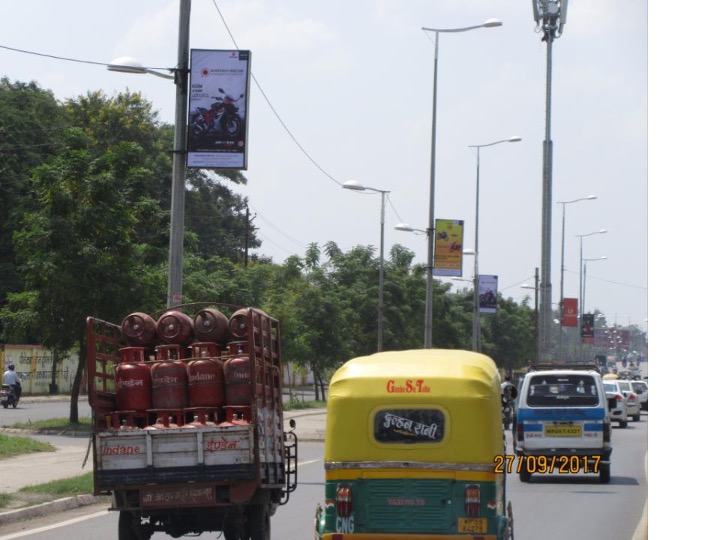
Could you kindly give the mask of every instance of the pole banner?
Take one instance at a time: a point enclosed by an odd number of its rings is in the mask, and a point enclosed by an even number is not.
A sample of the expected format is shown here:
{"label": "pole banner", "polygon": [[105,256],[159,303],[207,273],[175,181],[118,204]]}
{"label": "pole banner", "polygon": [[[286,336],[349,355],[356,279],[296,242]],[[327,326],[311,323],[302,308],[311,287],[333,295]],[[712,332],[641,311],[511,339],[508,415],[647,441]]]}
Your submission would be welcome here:
{"label": "pole banner", "polygon": [[247,128],[248,92],[251,51],[223,50],[202,50],[192,49],[191,54],[188,131],[187,144],[187,167],[213,169],[215,168],[247,169]]}
{"label": "pole banner", "polygon": [[563,313],[562,326],[569,327],[577,327],[578,323],[578,299],[574,298],[563,298]]}
{"label": "pole banner", "polygon": [[463,220],[435,219],[435,242],[433,275],[437,276],[456,277],[462,277],[463,239],[464,224]]}
{"label": "pole banner", "polygon": [[478,290],[479,300],[478,304],[479,308],[479,313],[497,313],[497,301],[498,279],[498,275],[478,275]]}
{"label": "pole banner", "polygon": [[590,344],[594,343],[594,314],[583,314],[582,318],[582,322],[581,335],[583,343]]}

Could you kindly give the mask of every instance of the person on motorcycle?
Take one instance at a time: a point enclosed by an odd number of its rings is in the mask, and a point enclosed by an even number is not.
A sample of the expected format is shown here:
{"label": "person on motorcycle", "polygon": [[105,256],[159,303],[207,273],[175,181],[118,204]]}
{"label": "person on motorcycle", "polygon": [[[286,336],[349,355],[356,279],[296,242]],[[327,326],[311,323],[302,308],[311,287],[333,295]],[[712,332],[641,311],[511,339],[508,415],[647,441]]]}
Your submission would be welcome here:
{"label": "person on motorcycle", "polygon": [[8,385],[14,389],[15,395],[17,400],[19,400],[22,391],[21,384],[21,380],[15,371],[15,365],[11,362],[7,367],[7,369],[3,376],[3,385]]}

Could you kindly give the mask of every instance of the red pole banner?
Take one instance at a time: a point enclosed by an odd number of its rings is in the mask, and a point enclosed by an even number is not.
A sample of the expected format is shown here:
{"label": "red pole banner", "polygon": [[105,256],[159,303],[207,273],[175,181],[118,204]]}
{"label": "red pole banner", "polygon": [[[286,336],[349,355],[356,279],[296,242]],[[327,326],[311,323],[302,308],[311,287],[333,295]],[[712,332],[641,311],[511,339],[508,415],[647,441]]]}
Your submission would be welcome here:
{"label": "red pole banner", "polygon": [[578,299],[574,298],[563,298],[563,313],[562,326],[571,327],[577,327],[578,303]]}

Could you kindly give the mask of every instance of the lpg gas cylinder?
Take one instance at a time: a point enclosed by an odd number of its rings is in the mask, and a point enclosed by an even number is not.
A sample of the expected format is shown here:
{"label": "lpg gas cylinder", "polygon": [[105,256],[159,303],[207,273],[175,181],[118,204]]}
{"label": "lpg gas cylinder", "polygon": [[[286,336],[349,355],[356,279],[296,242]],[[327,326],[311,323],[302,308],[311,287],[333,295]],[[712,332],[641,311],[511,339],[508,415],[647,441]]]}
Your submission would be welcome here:
{"label": "lpg gas cylinder", "polygon": [[188,345],[192,340],[193,336],[193,323],[191,318],[186,314],[180,311],[174,310],[165,313],[160,316],[157,321],[157,334],[161,341],[166,344]]}
{"label": "lpg gas cylinder", "polygon": [[213,408],[218,408],[223,405],[224,395],[223,367],[221,362],[217,359],[208,357],[190,361],[187,365],[188,383],[188,400],[190,408],[202,407]]}
{"label": "lpg gas cylinder", "polygon": [[140,312],[136,312],[126,316],[121,325],[122,333],[125,342],[128,346],[139,347],[151,347],[157,338],[156,329],[157,323],[150,315]]}
{"label": "lpg gas cylinder", "polygon": [[245,341],[249,339],[250,323],[250,316],[248,308],[242,308],[233,313],[229,322],[229,331],[232,337],[232,338]]}
{"label": "lpg gas cylinder", "polygon": [[185,364],[179,360],[171,361],[166,360],[155,363],[151,366],[152,392],[152,398],[153,408],[158,409],[168,409],[173,410],[182,409],[188,406],[187,387],[187,370]]}
{"label": "lpg gas cylinder", "polygon": [[234,342],[229,345],[231,358],[225,361],[223,367],[225,386],[225,396],[227,405],[250,405],[252,401],[252,386],[251,382],[252,370],[252,364],[249,357],[240,353],[238,342]]}
{"label": "lpg gas cylinder", "polygon": [[197,340],[203,342],[222,342],[226,341],[228,337],[229,323],[228,318],[219,310],[212,308],[199,310],[195,315],[193,321],[193,326],[194,334]]}
{"label": "lpg gas cylinder", "polygon": [[144,362],[144,349],[140,347],[128,347],[120,349],[121,361],[115,368],[116,398],[117,411],[145,411],[151,407],[151,378],[149,365]]}

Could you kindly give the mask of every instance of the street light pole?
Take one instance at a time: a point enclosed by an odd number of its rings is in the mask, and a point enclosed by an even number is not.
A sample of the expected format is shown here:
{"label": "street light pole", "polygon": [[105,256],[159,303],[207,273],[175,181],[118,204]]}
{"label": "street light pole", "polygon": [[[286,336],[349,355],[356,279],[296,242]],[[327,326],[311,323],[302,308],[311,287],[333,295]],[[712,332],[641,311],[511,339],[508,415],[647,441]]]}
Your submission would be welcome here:
{"label": "street light pole", "polygon": [[540,337],[541,355],[545,360],[550,358],[550,342],[552,315],[551,298],[551,261],[552,165],[551,114],[552,47],[554,39],[562,34],[567,14],[567,0],[532,0],[534,18],[539,32],[543,34],[542,40],[547,43],[546,80],[546,106],[545,139],[543,143],[543,179],[542,202],[542,227],[541,268]]}
{"label": "street light pole", "polygon": [[475,29],[501,26],[502,22],[497,19],[489,19],[482,24],[468,27],[448,29],[439,29],[423,27],[425,31],[435,32],[434,55],[433,96],[431,142],[430,184],[429,203],[428,234],[427,265],[426,300],[424,340],[424,348],[432,348],[432,310],[434,255],[434,221],[435,185],[437,107],[438,52],[439,48],[439,33],[456,33],[468,31]]}
{"label": "street light pole", "polygon": [[536,266],[535,270],[534,281],[534,286],[522,285],[521,288],[529,288],[534,289],[534,326],[535,348],[535,361],[537,362],[539,359],[539,354],[540,348],[538,326],[538,301],[539,275],[539,270]]}
{"label": "street light pole", "polygon": [[603,234],[608,232],[604,228],[596,231],[589,233],[581,235],[576,235],[576,237],[580,238],[580,263],[579,267],[580,281],[579,294],[578,299],[580,303],[579,315],[581,316],[584,314],[583,291],[583,277],[582,273],[583,265],[583,238],[589,236],[597,234]]}
{"label": "street light pole", "polygon": [[355,181],[348,181],[343,184],[343,188],[358,191],[373,191],[381,194],[381,199],[380,243],[379,286],[378,303],[378,321],[377,352],[383,351],[384,317],[384,235],[385,213],[385,206],[386,198],[390,191],[375,188],[363,185]]}
{"label": "street light pole", "polygon": [[481,335],[479,305],[479,266],[478,262],[479,254],[479,196],[480,174],[480,148],[491,146],[506,142],[520,142],[522,137],[514,136],[507,139],[500,140],[485,144],[479,145],[469,145],[469,148],[476,148],[476,181],[475,204],[475,223],[474,252],[473,292],[474,293],[473,312],[473,351],[481,352]]}
{"label": "street light pole", "polygon": [[173,79],[176,86],[174,145],[172,153],[172,174],[169,253],[168,262],[168,281],[166,305],[169,308],[182,303],[183,271],[183,253],[185,193],[187,130],[188,79],[189,73],[189,35],[191,0],[180,0],[180,7],[178,41],[178,54],[177,67],[168,70],[174,75],[166,75],[153,69],[146,68],[134,58],[126,57],[118,57],[106,66],[108,70],[126,73],[141,74],[149,74],[168,79]]}
{"label": "street light pole", "polygon": [[[561,247],[561,267],[560,290],[560,301],[559,306],[561,319],[564,316],[564,275],[565,267],[564,263],[565,249],[565,208],[567,204],[570,204],[585,200],[593,200],[597,198],[594,194],[583,198],[566,201],[557,201],[557,204],[562,204],[562,224]],[[561,326],[560,339],[560,353],[562,354],[564,343],[564,333]]]}
{"label": "street light pole", "polygon": [[601,256],[603,257],[596,258],[582,259],[583,263],[582,269],[583,273],[582,278],[582,296],[580,300],[583,308],[585,304],[586,280],[586,272],[587,262],[607,260],[607,256]]}

